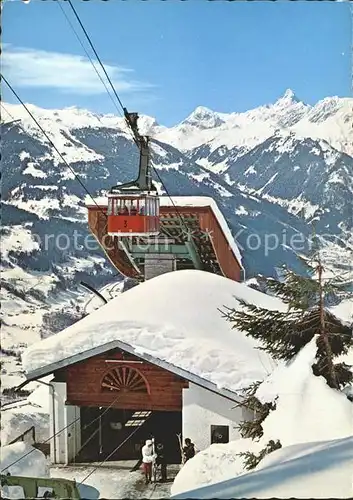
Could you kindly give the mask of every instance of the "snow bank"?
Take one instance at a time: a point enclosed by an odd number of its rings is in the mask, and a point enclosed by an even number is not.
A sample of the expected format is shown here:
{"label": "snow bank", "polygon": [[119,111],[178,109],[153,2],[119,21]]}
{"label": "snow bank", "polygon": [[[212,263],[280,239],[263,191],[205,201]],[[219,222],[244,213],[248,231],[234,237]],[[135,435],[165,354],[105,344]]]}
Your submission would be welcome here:
{"label": "snow bank", "polygon": [[282,446],[303,442],[318,441],[329,439],[335,439],[353,436],[353,405],[342,392],[330,388],[323,377],[314,376],[311,369],[317,352],[316,340],[315,336],[298,354],[288,366],[279,366],[274,371],[260,386],[256,394],[260,401],[265,402],[274,401],[277,397],[276,409],[269,414],[262,425],[266,441],[280,439]]}
{"label": "snow bank", "polygon": [[219,386],[235,391],[257,380],[263,380],[271,371],[273,362],[268,354],[255,348],[261,344],[239,331],[231,328],[231,324],[225,320],[217,309],[226,306],[240,307],[238,299],[242,299],[273,310],[286,310],[287,306],[277,298],[267,296],[242,284],[223,277],[202,271],[187,270],[168,273],[149,280],[125,292],[80,321],[61,332],[29,347],[22,357],[24,369],[28,373],[96,347],[104,345],[115,340],[119,340],[132,346],[138,352],[142,351],[201,377]]}
{"label": "snow bank", "polygon": [[150,498],[169,498],[170,483],[158,484],[156,488],[152,485],[144,488],[142,471],[130,472],[125,468],[111,467],[105,467],[97,468],[82,485],[80,482],[93,471],[94,465],[89,466],[78,466],[71,465],[63,467],[52,467],[50,471],[51,477],[56,478],[63,478],[76,481],[82,499],[133,499]]}
{"label": "snow bank", "polygon": [[[49,477],[49,465],[47,460],[42,452],[23,442],[19,442],[6,446],[2,446],[1,451],[1,470],[4,475],[10,472],[10,475],[43,477]],[[16,460],[20,460],[18,462],[11,466]]]}
{"label": "snow bank", "polygon": [[[278,366],[273,372],[260,386],[256,394],[262,403],[276,400],[276,409],[269,414],[262,424],[264,434],[258,442],[247,439],[241,439],[225,445],[213,445],[196,456],[183,467],[176,478],[172,490],[173,495],[228,480],[244,473],[243,461],[237,454],[248,450],[256,454],[265,447],[270,440],[280,440],[283,448],[268,455],[259,465],[256,470],[262,469],[272,464],[280,464],[285,460],[293,461],[288,467],[298,468],[300,478],[308,468],[308,458],[304,460],[305,466],[299,460],[300,452],[304,456],[315,452],[312,460],[316,460],[316,450],[314,442],[342,439],[345,444],[353,437],[353,405],[344,394],[329,387],[324,378],[314,376],[311,369],[317,350],[315,337],[298,354],[291,362],[284,366]],[[277,490],[276,484],[280,482],[280,475],[286,476],[286,470],[279,467],[282,471],[272,477],[275,490],[268,489],[270,484],[263,481],[264,492],[260,489],[251,490],[250,497],[299,497],[291,489],[291,485],[283,484],[289,489]],[[187,498],[227,498],[228,494],[233,496],[233,490],[225,490],[224,496],[218,497],[219,491],[223,496],[221,484],[204,492],[205,496],[197,496],[203,493],[203,489],[191,494],[185,493]],[[311,498],[310,490],[300,490],[300,480],[298,492],[306,498]],[[248,496],[248,491],[240,489],[240,494],[234,485],[238,497]],[[353,462],[351,468],[351,479],[353,479]],[[324,497],[330,497],[323,488]],[[348,477],[343,475],[342,482],[344,477],[347,485]],[[335,451],[331,451],[335,460]],[[246,488],[252,482],[247,481]],[[332,474],[338,474],[335,469]],[[346,444],[342,448],[346,450]],[[232,482],[229,488],[233,488]],[[307,447],[305,443],[310,443]]]}
{"label": "snow bank", "polygon": [[264,459],[255,471],[214,485],[193,490],[171,497],[176,499],[191,498],[205,499],[214,498],[220,499],[241,498],[352,498],[353,492],[352,472],[353,468],[353,437],[348,437],[343,439],[294,445],[277,450]]}
{"label": "snow bank", "polygon": [[[11,408],[1,411],[1,444],[3,447],[33,426],[35,427],[35,437],[37,442],[45,442],[49,437],[49,414],[44,411],[46,410],[39,409],[30,404],[28,404],[15,408]],[[25,438],[27,442],[32,442],[31,434],[27,434]]]}
{"label": "snow bank", "polygon": [[260,444],[249,439],[238,439],[240,440],[230,442],[226,444],[213,444],[208,448],[196,454],[194,458],[185,463],[181,470],[176,477],[172,486],[171,491],[172,495],[177,495],[183,492],[204,486],[214,484],[222,480],[226,480],[231,479],[244,473],[243,463],[243,459],[237,455],[242,452],[251,451],[258,453],[261,449]]}
{"label": "snow bank", "polygon": [[350,298],[344,300],[339,304],[330,308],[330,311],[337,317],[342,321],[346,322],[348,324],[352,324],[353,322],[353,300]]}
{"label": "snow bank", "polygon": [[[224,234],[228,241],[230,247],[240,265],[242,265],[242,257],[239,249],[230,230],[227,222],[214,199],[210,197],[194,196],[175,196],[171,197],[167,196],[160,196],[160,206],[163,207],[204,207],[209,206],[213,212]],[[91,206],[94,204],[102,207],[107,206],[107,198],[103,197],[95,198],[93,203],[93,199],[87,196],[85,199],[86,206]]]}
{"label": "snow bank", "polygon": [[28,403],[32,404],[32,405],[40,407],[44,412],[49,414],[50,410],[49,405],[50,402],[49,387],[45,385],[39,385],[27,398]]}

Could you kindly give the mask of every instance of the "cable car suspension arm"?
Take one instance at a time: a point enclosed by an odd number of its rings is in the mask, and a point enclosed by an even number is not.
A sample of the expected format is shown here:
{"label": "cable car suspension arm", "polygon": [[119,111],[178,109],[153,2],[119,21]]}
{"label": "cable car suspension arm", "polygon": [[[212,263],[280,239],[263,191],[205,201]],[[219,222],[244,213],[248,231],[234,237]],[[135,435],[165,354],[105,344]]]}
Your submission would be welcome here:
{"label": "cable car suspension arm", "polygon": [[156,188],[152,182],[152,178],[150,166],[150,159],[149,138],[146,136],[141,136],[139,132],[137,123],[138,121],[138,113],[129,113],[125,107],[124,112],[125,119],[133,134],[133,138],[135,143],[139,149],[140,153],[139,168],[139,173],[136,180],[112,187],[110,192],[113,194],[118,194],[122,192],[127,192],[156,191]]}

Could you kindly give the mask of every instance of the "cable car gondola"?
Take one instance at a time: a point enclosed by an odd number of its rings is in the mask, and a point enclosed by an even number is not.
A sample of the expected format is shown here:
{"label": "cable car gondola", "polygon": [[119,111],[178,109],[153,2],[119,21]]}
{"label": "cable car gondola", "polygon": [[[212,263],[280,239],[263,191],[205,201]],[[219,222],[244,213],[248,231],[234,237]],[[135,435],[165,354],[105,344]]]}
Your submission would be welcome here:
{"label": "cable car gondola", "polygon": [[124,108],[125,118],[134,135],[134,140],[140,151],[139,173],[138,178],[134,181],[112,187],[108,195],[108,233],[110,236],[121,237],[131,236],[138,237],[155,236],[159,234],[160,227],[159,218],[159,198],[156,192],[156,189],[152,182],[150,170],[150,162],[149,141],[147,137],[143,137],[139,134],[137,125],[138,113],[130,113]]}

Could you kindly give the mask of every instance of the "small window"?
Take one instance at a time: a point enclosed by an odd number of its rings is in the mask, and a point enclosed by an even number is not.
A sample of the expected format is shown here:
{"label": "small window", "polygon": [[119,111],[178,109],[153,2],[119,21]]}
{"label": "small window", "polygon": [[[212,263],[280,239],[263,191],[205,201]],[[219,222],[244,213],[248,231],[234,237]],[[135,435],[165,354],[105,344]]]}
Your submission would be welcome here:
{"label": "small window", "polygon": [[153,206],[152,201],[153,200],[149,199],[149,214],[150,216],[153,215]]}
{"label": "small window", "polygon": [[110,214],[111,216],[113,212],[112,209],[112,199],[110,198],[108,198],[108,204],[107,213],[108,217]]}
{"label": "small window", "polygon": [[141,215],[145,215],[146,211],[145,203],[145,199],[141,198],[139,201],[139,214]]}
{"label": "small window", "polygon": [[137,207],[137,200],[131,200],[129,210],[131,215],[136,215],[138,210]]}
{"label": "small window", "polygon": [[228,443],[229,441],[229,426],[219,425],[211,425],[211,444],[218,443]]}
{"label": "small window", "polygon": [[123,215],[129,215],[129,211],[128,200],[125,200],[123,199],[119,202],[121,203],[120,208],[120,214]]}
{"label": "small window", "polygon": [[115,199],[113,205],[113,211],[114,215],[119,215],[119,209],[120,201],[119,199]]}
{"label": "small window", "polygon": [[142,425],[145,421],[146,420],[128,420],[130,421],[126,422],[125,427],[137,427]]}
{"label": "small window", "polygon": [[152,413],[149,411],[137,411],[139,412],[135,412],[132,416],[132,418],[137,418],[146,417],[150,415]]}
{"label": "small window", "polygon": [[55,496],[54,490],[53,488],[43,487],[38,487],[37,496],[39,498],[54,498]]}

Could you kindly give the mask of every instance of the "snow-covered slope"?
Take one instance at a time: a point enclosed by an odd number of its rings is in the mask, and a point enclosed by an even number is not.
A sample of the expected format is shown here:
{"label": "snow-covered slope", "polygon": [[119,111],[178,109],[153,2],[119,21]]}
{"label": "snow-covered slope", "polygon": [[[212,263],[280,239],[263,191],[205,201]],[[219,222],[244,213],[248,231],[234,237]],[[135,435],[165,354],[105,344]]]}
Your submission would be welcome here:
{"label": "snow-covered slope", "polygon": [[340,439],[318,442],[312,442],[288,446],[275,451],[266,457],[264,459],[255,471],[208,486],[172,496],[173,499],[186,499],[193,498],[197,499],[262,498],[300,498],[304,499],[345,498],[352,498],[353,492],[352,472],[353,468],[353,436]]}

